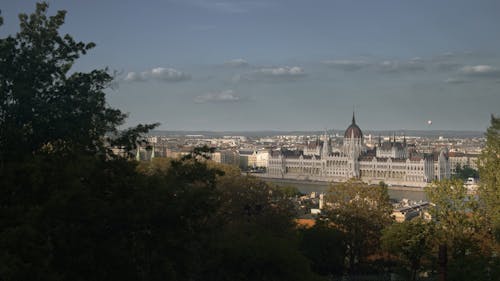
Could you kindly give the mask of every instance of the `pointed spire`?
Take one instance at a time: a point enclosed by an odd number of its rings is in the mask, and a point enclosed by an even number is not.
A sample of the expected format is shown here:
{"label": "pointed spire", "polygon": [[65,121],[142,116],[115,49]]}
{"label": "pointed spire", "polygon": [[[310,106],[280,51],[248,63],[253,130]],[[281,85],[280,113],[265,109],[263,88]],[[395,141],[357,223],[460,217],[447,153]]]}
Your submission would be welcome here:
{"label": "pointed spire", "polygon": [[380,148],[382,145],[381,135],[379,133],[378,140],[378,144]]}
{"label": "pointed spire", "polygon": [[352,123],[353,124],[355,124],[355,113],[353,109]]}

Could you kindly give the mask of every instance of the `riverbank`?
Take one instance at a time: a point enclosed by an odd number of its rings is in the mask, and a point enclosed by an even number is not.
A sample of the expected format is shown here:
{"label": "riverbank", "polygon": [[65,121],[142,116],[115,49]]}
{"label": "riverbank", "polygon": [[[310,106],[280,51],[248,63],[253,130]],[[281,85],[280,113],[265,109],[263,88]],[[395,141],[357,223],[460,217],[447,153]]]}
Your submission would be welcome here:
{"label": "riverbank", "polygon": [[[300,184],[314,185],[325,186],[330,186],[331,184],[336,185],[334,184],[339,184],[339,182],[329,182],[321,181],[301,180],[285,179],[256,176],[267,182],[278,183],[283,185],[284,184],[291,184],[295,185]],[[389,185],[388,188],[389,190],[404,191],[418,191],[423,192],[425,188],[421,187],[415,187],[401,186]]]}
{"label": "riverbank", "polygon": [[[305,193],[309,193],[313,192],[324,193],[328,191],[332,185],[339,184],[338,182],[312,181],[301,180],[285,179],[274,178],[266,177],[262,177],[256,176],[269,183],[283,186],[287,185],[296,187],[300,192]],[[388,187],[389,195],[391,199],[398,201],[404,199],[408,199],[416,201],[426,201],[427,197],[425,193],[423,188],[419,187],[390,186],[389,186]]]}

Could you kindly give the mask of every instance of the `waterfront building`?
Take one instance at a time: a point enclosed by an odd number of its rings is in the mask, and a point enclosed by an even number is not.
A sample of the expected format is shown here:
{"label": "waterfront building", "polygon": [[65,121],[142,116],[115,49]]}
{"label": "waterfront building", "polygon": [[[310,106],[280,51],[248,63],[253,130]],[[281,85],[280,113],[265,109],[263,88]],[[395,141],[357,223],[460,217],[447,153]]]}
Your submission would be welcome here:
{"label": "waterfront building", "polygon": [[239,160],[240,158],[239,166],[242,170],[246,170],[257,167],[257,154],[255,150],[239,150]]}
{"label": "waterfront building", "polygon": [[456,168],[459,164],[462,168],[467,166],[473,169],[478,170],[478,158],[479,154],[475,154],[456,152],[450,152],[449,154],[450,166],[451,173],[452,175],[456,173]]}
{"label": "waterfront building", "polygon": [[364,142],[363,132],[357,124],[353,113],[351,125],[345,131],[342,145],[338,147],[333,146],[330,137],[326,134],[315,142],[309,143],[301,150],[289,150],[285,149],[275,150],[270,153],[267,171],[267,177],[288,179],[342,182],[352,178],[358,178],[370,184],[376,184],[382,181],[390,185],[413,186],[422,187],[433,180],[440,180],[450,177],[450,164],[447,150],[434,151],[430,153],[417,153],[415,147],[407,144],[405,137],[402,142],[397,142],[395,136],[387,142],[382,142],[380,138],[378,144],[372,149],[367,149]]}
{"label": "waterfront building", "polygon": [[211,154],[211,159],[215,162],[228,165],[239,166],[240,162],[240,156],[238,152],[234,150],[228,149],[224,150],[218,150],[212,153]]}
{"label": "waterfront building", "polygon": [[258,150],[256,153],[256,167],[259,168],[267,168],[269,160],[269,152],[266,148],[266,150]]}

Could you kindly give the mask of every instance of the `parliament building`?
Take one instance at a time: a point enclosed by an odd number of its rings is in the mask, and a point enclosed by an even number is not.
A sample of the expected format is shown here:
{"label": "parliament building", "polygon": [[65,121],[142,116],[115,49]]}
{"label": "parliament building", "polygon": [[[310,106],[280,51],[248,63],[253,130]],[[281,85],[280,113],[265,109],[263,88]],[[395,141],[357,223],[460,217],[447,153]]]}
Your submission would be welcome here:
{"label": "parliament building", "polygon": [[429,153],[421,153],[416,151],[415,147],[407,144],[405,137],[402,142],[397,142],[395,137],[387,142],[382,142],[380,138],[377,145],[372,149],[368,149],[364,143],[363,132],[356,123],[353,112],[352,123],[345,131],[342,146],[334,146],[329,136],[325,134],[321,140],[304,146],[302,150],[280,150],[272,151],[269,157],[267,172],[267,177],[301,180],[309,180],[333,182],[341,182],[352,178],[356,178],[370,184],[376,184],[382,181],[390,185],[423,187],[433,180],[440,180],[450,177],[450,165],[447,150],[436,151]]}

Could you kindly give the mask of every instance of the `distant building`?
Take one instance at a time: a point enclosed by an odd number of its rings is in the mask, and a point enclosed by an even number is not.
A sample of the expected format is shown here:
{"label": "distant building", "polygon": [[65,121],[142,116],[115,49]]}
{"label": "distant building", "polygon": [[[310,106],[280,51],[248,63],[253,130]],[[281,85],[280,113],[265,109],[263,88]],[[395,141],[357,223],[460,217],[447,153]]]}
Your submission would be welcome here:
{"label": "distant building", "polygon": [[267,150],[258,150],[256,156],[256,167],[259,168],[267,168],[268,165],[270,152]]}
{"label": "distant building", "polygon": [[166,152],[165,156],[171,158],[177,159],[191,154],[194,148],[195,147],[184,147],[180,148],[172,149],[167,149]]}
{"label": "distant building", "polygon": [[257,167],[257,152],[253,150],[241,150],[239,151],[240,159],[240,163],[239,165],[242,170],[246,170]]}
{"label": "distant building", "polygon": [[456,168],[458,164],[459,165],[463,168],[463,167],[467,166],[476,170],[478,169],[478,164],[477,166],[478,158],[478,154],[472,154],[457,152],[450,152],[449,154],[450,168],[451,173],[453,176],[456,172]]}
{"label": "distant building", "polygon": [[429,206],[429,202],[419,202],[421,203],[417,203],[410,205],[406,206],[402,206],[393,210],[392,216],[393,216],[396,222],[402,222],[410,220],[416,217],[422,217],[426,220],[430,220],[429,219],[426,215],[427,210]]}
{"label": "distant building", "polygon": [[211,154],[211,159],[215,162],[228,165],[239,166],[240,160],[239,154],[236,150],[222,150],[216,151]]}
{"label": "distant building", "polygon": [[426,153],[417,153],[415,149],[407,144],[405,137],[402,142],[396,141],[396,136],[383,144],[379,137],[379,142],[374,149],[368,150],[364,143],[363,133],[357,124],[353,113],[352,122],[344,134],[343,144],[339,147],[333,147],[331,139],[325,134],[322,140],[307,144],[302,150],[275,150],[270,153],[267,171],[268,177],[284,178],[304,180],[333,181],[338,182],[345,181],[351,178],[358,178],[368,183],[373,184],[383,181],[388,184],[408,186],[424,186],[429,182],[435,179],[440,180],[450,177],[450,163],[446,148],[438,152]]}

